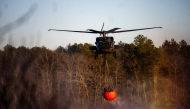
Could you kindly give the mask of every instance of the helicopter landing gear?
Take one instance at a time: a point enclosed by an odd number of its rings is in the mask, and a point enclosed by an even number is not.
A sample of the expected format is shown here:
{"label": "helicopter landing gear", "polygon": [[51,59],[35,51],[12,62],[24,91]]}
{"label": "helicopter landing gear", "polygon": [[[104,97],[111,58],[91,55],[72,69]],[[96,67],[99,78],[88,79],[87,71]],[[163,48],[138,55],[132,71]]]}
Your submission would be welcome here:
{"label": "helicopter landing gear", "polygon": [[96,60],[98,56],[98,54],[95,54],[94,57]]}
{"label": "helicopter landing gear", "polygon": [[113,52],[113,57],[116,58],[116,52]]}

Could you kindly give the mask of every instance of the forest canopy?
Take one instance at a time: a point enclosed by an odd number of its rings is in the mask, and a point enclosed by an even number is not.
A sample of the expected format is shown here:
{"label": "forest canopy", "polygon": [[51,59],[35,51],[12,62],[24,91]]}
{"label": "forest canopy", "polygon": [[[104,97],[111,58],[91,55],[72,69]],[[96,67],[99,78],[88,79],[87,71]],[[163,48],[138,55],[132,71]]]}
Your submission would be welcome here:
{"label": "forest canopy", "polygon": [[117,56],[116,60],[112,55],[107,55],[109,74],[112,80],[118,95],[116,104],[110,103],[103,98],[102,93],[104,86],[103,77],[107,74],[103,72],[104,68],[101,56],[99,56],[95,61],[94,56],[94,52],[88,48],[92,45],[87,43],[83,44],[70,44],[66,47],[59,46],[56,50],[51,50],[45,47],[46,46],[29,48],[22,46],[16,48],[11,45],[6,45],[3,50],[0,50],[0,108],[36,108],[40,109],[49,108],[55,109],[64,108],[76,108],[77,106],[81,106],[81,108],[88,108],[92,107],[96,108],[125,107],[156,107],[190,105],[190,73],[190,45],[184,40],[177,42],[173,39],[164,41],[160,47],[155,47],[152,40],[142,35],[139,35],[134,38],[134,42],[129,44],[125,43],[121,41],[118,43],[120,48],[117,51]]}

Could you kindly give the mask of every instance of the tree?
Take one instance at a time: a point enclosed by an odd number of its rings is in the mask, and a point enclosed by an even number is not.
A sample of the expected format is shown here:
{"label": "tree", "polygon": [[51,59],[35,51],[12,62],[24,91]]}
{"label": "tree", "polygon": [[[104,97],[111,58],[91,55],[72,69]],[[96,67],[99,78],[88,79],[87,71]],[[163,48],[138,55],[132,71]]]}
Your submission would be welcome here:
{"label": "tree", "polygon": [[168,52],[166,53],[173,54],[180,52],[179,51],[179,44],[173,39],[170,40],[172,41],[164,40],[166,41],[162,44],[162,48]]}
{"label": "tree", "polygon": [[183,58],[190,59],[190,45],[187,45],[187,42],[185,40],[181,40],[179,43],[180,49],[180,53],[185,57]]}

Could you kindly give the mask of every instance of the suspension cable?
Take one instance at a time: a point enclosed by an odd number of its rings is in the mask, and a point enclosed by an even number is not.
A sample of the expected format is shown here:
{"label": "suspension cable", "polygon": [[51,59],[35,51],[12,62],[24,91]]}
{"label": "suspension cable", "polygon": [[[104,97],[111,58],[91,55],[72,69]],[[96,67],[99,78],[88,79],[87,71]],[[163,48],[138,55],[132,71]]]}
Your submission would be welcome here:
{"label": "suspension cable", "polygon": [[106,54],[102,56],[105,56],[103,57],[104,61],[103,59],[104,68],[104,72],[105,80],[104,79],[105,83],[105,87],[104,90],[107,91],[113,91],[114,90],[114,86],[113,83],[109,69],[108,63],[106,59]]}

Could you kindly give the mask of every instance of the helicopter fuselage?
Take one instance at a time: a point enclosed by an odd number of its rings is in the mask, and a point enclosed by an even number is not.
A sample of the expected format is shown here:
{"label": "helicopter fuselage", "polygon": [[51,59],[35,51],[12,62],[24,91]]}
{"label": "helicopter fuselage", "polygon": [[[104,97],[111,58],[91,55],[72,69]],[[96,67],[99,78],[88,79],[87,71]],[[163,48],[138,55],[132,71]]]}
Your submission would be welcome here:
{"label": "helicopter fuselage", "polygon": [[115,49],[119,48],[118,47],[118,45],[114,45],[115,43],[114,38],[112,37],[97,37],[96,40],[95,45],[96,43],[96,46],[92,46],[91,45],[90,50],[97,50],[93,53],[95,54],[95,59],[98,55],[99,54],[113,54],[114,57],[116,57],[116,53]]}

